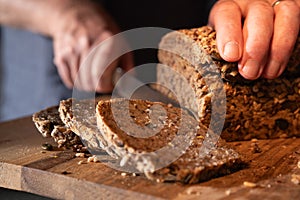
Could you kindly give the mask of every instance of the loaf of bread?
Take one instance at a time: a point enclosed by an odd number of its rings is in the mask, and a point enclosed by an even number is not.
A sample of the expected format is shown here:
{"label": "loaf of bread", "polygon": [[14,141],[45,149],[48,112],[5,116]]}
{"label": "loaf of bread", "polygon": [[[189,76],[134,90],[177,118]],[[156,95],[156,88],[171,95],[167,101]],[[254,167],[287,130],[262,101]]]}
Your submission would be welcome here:
{"label": "loaf of bread", "polygon": [[[160,42],[158,56],[160,63],[169,67],[158,67],[157,72],[157,81],[161,85],[156,85],[155,88],[172,99],[186,102],[185,107],[194,100],[187,95],[182,95],[186,89],[180,78],[171,74],[169,69],[175,70],[184,78],[195,93],[199,118],[202,124],[208,126],[210,122],[212,112],[211,103],[212,97],[218,102],[218,92],[225,91],[226,97],[226,112],[225,121],[221,136],[227,141],[258,139],[296,137],[300,137],[300,41],[299,36],[294,51],[286,70],[280,77],[273,80],[269,80],[261,78],[254,81],[250,81],[243,78],[238,72],[237,63],[230,63],[223,60],[219,54],[216,45],[216,32],[211,28],[206,26],[204,27],[187,30],[181,30],[177,32],[172,32],[164,36]],[[219,85],[218,78],[223,81]],[[218,108],[214,108],[214,112],[218,112]],[[211,80],[208,85],[206,80]],[[221,124],[214,124],[218,126]]]}
{"label": "loaf of bread", "polygon": [[144,100],[139,100],[111,99],[113,100],[99,101],[97,108],[97,121],[98,127],[108,145],[112,147],[113,151],[121,158],[120,165],[123,166],[129,165],[146,174],[147,177],[158,181],[180,181],[186,183],[195,183],[230,173],[240,168],[241,159],[238,153],[228,147],[218,138],[213,139],[212,135],[207,136],[206,129],[199,126],[197,120],[186,111],[182,109],[158,102],[152,102]]}

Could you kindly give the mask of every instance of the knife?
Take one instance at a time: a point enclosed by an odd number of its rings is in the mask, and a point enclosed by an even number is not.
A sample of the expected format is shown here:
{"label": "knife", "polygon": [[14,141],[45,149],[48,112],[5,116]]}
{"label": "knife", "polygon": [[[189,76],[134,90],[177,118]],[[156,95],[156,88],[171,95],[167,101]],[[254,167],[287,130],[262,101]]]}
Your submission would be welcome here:
{"label": "knife", "polygon": [[167,104],[170,103],[174,105],[178,105],[178,103],[152,88],[156,87],[154,82],[150,83],[146,83],[136,77],[136,72],[134,71],[125,72],[123,69],[119,68],[118,67],[115,71],[114,76],[114,85],[115,85],[114,89],[112,93],[112,98],[118,98],[120,97],[128,99],[139,99],[151,101],[156,102],[162,102]]}

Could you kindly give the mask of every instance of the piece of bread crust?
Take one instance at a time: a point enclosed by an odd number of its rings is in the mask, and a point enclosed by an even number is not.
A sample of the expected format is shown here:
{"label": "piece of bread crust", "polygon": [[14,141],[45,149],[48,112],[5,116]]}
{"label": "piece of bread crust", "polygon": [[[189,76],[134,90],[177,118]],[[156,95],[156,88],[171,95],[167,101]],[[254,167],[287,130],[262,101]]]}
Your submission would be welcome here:
{"label": "piece of bread crust", "polygon": [[71,98],[69,99],[61,101],[59,107],[59,115],[63,123],[71,130],[79,136],[82,142],[92,155],[101,155],[105,152],[109,154],[113,158],[117,159],[117,156],[111,149],[100,133],[97,127],[97,122],[95,113],[96,113],[95,107],[96,107],[97,100],[92,99],[84,100],[78,100]]}
{"label": "piece of bread crust", "polygon": [[59,116],[58,110],[58,106],[53,106],[40,111],[33,114],[32,119],[36,127],[39,131],[44,137],[52,137],[57,144],[58,144],[58,148],[64,148],[68,149],[71,148],[76,151],[82,151],[82,146],[83,148],[81,141],[79,137],[67,127],[65,125],[62,121]]}

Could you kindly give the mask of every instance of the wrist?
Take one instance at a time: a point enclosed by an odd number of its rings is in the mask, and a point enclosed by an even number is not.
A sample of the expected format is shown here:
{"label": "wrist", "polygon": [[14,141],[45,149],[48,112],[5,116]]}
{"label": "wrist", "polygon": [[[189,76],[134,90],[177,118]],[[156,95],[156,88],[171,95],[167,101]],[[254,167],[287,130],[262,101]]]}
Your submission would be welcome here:
{"label": "wrist", "polygon": [[44,17],[43,21],[47,21],[47,25],[44,28],[45,34],[52,38],[55,37],[56,33],[61,31],[67,23],[73,23],[69,20],[73,19],[69,16],[73,15],[70,13],[74,12],[72,8],[72,3],[73,5],[76,0],[53,0],[49,6],[48,4],[47,14],[44,15]]}

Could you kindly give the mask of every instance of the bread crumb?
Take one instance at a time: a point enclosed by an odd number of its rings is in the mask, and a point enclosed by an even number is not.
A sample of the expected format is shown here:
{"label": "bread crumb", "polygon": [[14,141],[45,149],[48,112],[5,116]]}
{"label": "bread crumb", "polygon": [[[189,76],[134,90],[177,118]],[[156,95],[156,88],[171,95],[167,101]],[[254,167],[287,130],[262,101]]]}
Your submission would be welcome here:
{"label": "bread crumb", "polygon": [[100,161],[97,157],[93,155],[93,156],[88,157],[87,162],[92,162],[97,163],[95,162],[100,162]]}
{"label": "bread crumb", "polygon": [[96,156],[94,156],[94,158],[93,162],[96,162],[94,163],[99,162],[100,162],[99,158]]}
{"label": "bread crumb", "polygon": [[121,176],[127,176],[127,173],[123,172],[122,171]]}
{"label": "bread crumb", "polygon": [[297,185],[299,185],[300,183],[300,175],[294,174],[292,174],[291,182]]}
{"label": "bread crumb", "polygon": [[261,149],[255,141],[254,143],[251,143],[250,147],[251,146],[249,150],[251,150],[253,154],[254,153],[260,153],[263,151]]}
{"label": "bread crumb", "polygon": [[243,184],[245,187],[251,187],[252,188],[258,186],[256,184],[252,182],[244,181]]}
{"label": "bread crumb", "polygon": [[162,182],[162,180],[160,179],[156,179],[157,184],[158,183]]}
{"label": "bread crumb", "polygon": [[82,160],[78,162],[78,165],[85,164],[87,164]]}
{"label": "bread crumb", "polygon": [[300,170],[300,161],[298,161],[297,166]]}
{"label": "bread crumb", "polygon": [[133,175],[135,178],[136,174],[137,173],[132,173],[132,177]]}
{"label": "bread crumb", "polygon": [[53,146],[51,144],[45,143],[43,144],[42,145],[42,149],[45,150],[49,151],[53,150]]}
{"label": "bread crumb", "polygon": [[88,157],[87,162],[93,162],[93,157],[91,156],[92,157]]}
{"label": "bread crumb", "polygon": [[231,193],[231,190],[229,189],[225,191],[225,193],[228,197]]}
{"label": "bread crumb", "polygon": [[84,158],[85,156],[85,154],[83,153],[76,153],[75,156],[78,157]]}
{"label": "bread crumb", "polygon": [[187,189],[186,193],[189,195],[198,195],[197,188],[191,187]]}

